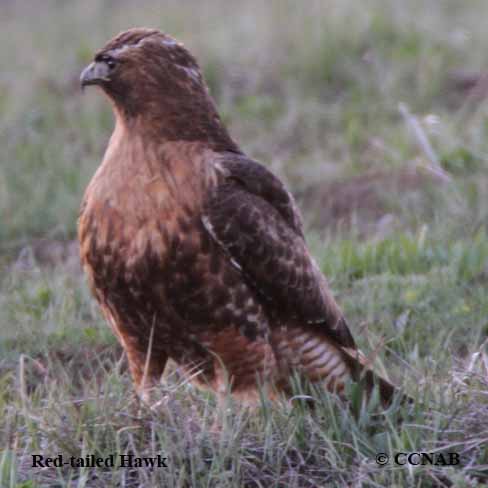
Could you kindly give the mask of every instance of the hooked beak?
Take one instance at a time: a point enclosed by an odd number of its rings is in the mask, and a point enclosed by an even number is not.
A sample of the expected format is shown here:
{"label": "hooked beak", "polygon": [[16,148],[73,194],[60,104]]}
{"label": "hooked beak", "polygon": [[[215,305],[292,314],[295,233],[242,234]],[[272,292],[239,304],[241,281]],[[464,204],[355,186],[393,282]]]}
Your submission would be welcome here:
{"label": "hooked beak", "polygon": [[101,84],[110,80],[108,76],[109,74],[109,69],[106,63],[102,62],[91,62],[82,72],[80,78],[81,87],[84,88],[85,86]]}

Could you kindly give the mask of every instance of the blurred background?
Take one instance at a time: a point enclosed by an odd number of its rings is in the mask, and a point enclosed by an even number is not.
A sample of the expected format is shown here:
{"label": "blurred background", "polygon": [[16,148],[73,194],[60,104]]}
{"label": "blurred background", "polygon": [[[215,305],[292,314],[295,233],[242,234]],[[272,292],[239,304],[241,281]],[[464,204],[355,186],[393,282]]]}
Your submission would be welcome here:
{"label": "blurred background", "polygon": [[[111,108],[99,90],[80,91],[79,74],[97,50],[118,32],[138,25],[158,28],[182,41],[199,59],[212,93],[231,133],[248,155],[267,165],[289,185],[303,212],[309,244],[346,315],[361,348],[376,356],[376,368],[431,408],[428,416],[420,408],[417,418],[398,435],[395,420],[373,428],[370,420],[354,420],[340,404],[323,414],[337,420],[318,425],[306,419],[291,433],[286,412],[278,432],[265,428],[256,420],[247,439],[250,460],[242,469],[250,479],[257,475],[267,487],[284,472],[291,475],[283,486],[312,486],[292,477],[294,467],[315,446],[326,454],[295,469],[307,476],[330,476],[351,486],[366,478],[374,486],[442,486],[421,482],[449,478],[452,486],[472,486],[473,475],[486,480],[488,424],[488,293],[488,102],[488,2],[484,0],[348,0],[136,1],[0,0],[0,444],[30,452],[37,444],[54,454],[69,446],[73,453],[119,444],[118,421],[124,431],[131,413],[126,397],[132,389],[121,351],[90,295],[80,269],[76,237],[76,218],[84,189],[100,162],[113,127]],[[368,461],[375,452],[426,450],[454,444],[468,456],[458,472],[423,466],[416,471],[376,469]],[[150,486],[196,486],[178,481],[202,465],[203,480],[217,479],[227,459],[215,443],[215,471],[207,471],[209,455],[201,452],[201,437],[184,435],[170,439],[161,449],[176,449],[174,471],[153,475],[168,477]],[[196,407],[205,413],[207,399],[186,385],[172,385],[188,409],[182,419],[194,418]],[[25,464],[16,476],[8,453],[0,451],[0,485],[8,478],[12,487],[31,476]],[[276,460],[254,465],[262,444],[275,446]],[[126,475],[114,470],[101,486]],[[324,439],[337,439],[335,446],[323,451]],[[195,428],[186,421],[176,432]],[[242,453],[239,431],[235,452]],[[141,450],[150,445],[141,437]]]}

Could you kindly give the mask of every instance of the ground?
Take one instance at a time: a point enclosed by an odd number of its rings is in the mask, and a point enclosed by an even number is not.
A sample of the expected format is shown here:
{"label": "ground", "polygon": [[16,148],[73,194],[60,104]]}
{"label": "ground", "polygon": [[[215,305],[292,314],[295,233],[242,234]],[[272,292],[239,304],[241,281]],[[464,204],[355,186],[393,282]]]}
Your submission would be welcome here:
{"label": "ground", "polygon": [[[271,1],[155,2],[60,2],[49,0],[43,2],[3,1],[1,18],[0,131],[0,218],[0,485],[12,487],[63,486],[474,486],[488,482],[488,197],[488,118],[486,60],[488,3],[482,2],[380,0],[315,2]],[[279,174],[296,195],[304,215],[308,241],[346,315],[361,348],[376,357],[376,367],[416,400],[414,407],[395,406],[381,416],[379,405],[361,406],[361,391],[351,388],[348,405],[297,380],[295,399],[249,411],[232,404],[215,432],[215,398],[181,381],[176,372],[169,371],[160,392],[168,397],[167,409],[155,412],[140,406],[134,396],[125,358],[91,298],[78,264],[75,234],[77,211],[83,189],[99,162],[113,125],[110,107],[97,92],[80,93],[77,76],[96,48],[117,32],[137,24],[158,27],[180,39],[197,55],[226,122],[247,153]],[[33,468],[31,455],[100,456],[126,452],[167,457],[168,469]],[[399,466],[393,463],[394,454],[404,452],[459,453],[460,465]],[[389,454],[390,462],[382,467],[374,461],[379,453]],[[313,396],[313,409],[302,399],[305,394]]]}

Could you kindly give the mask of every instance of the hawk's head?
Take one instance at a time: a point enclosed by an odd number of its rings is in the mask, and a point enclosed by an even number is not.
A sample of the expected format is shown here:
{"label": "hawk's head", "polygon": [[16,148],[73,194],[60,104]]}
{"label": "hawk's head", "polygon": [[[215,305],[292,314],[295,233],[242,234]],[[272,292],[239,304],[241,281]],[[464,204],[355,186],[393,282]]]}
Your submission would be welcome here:
{"label": "hawk's head", "polygon": [[169,36],[152,29],[138,28],[129,30],[118,35],[104,47],[95,54],[94,61],[82,72],[80,80],[82,86],[93,85],[99,85],[115,101],[128,106],[124,108],[137,110],[142,102],[152,102],[146,97],[155,97],[159,100],[162,95],[181,96],[189,91],[200,92],[204,89],[204,85],[200,69],[195,59],[184,46]]}
{"label": "hawk's head", "polygon": [[80,80],[82,86],[97,85],[101,87],[115,105],[117,112],[128,121],[135,118],[145,121],[171,139],[197,140],[216,137],[227,146],[235,146],[222,125],[203,78],[197,61],[185,47],[171,37],[156,30],[144,28],[134,28],[119,34],[95,54],[94,61],[83,70]]}

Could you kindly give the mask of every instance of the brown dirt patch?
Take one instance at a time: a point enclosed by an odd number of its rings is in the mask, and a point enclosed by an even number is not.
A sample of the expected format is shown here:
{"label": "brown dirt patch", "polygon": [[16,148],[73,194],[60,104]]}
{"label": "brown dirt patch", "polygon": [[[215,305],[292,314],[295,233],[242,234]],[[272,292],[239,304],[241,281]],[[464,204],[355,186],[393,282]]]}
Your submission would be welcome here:
{"label": "brown dirt patch", "polygon": [[376,233],[384,233],[384,227],[394,228],[398,220],[397,210],[401,207],[401,202],[407,195],[426,191],[431,184],[439,184],[438,178],[414,167],[401,170],[391,171],[376,171],[353,177],[346,180],[321,183],[310,187],[306,190],[297,195],[301,205],[307,225],[313,229],[321,231],[323,230],[354,229],[361,235]]}

